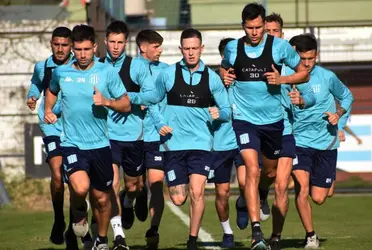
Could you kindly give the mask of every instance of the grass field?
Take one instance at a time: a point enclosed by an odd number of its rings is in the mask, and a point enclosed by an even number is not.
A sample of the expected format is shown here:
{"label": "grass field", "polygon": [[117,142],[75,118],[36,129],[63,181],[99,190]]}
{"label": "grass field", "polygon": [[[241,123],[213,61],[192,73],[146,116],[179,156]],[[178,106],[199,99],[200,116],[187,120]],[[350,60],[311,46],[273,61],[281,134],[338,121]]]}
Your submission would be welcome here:
{"label": "grass field", "polygon": [[[321,248],[338,250],[345,249],[372,249],[372,215],[369,211],[372,207],[372,195],[359,195],[355,196],[341,195],[328,200],[323,206],[313,206],[313,211],[316,231],[321,240]],[[0,250],[16,250],[20,249],[29,250],[41,250],[64,249],[64,247],[54,246],[48,242],[52,219],[52,212],[24,211],[9,207],[0,209]],[[188,235],[188,227],[166,206],[162,223],[159,231],[161,239],[160,249],[186,249],[185,245]],[[207,198],[205,213],[202,228],[212,237],[203,239],[210,242],[203,242],[199,239],[201,248],[208,245],[208,249],[219,249],[222,234],[222,230],[215,211],[213,199]],[[286,249],[295,249],[299,247],[299,243],[303,240],[304,232],[296,211],[292,197],[290,204],[290,208],[283,234],[282,247]],[[127,242],[132,249],[144,249],[144,235],[148,226],[148,222],[135,221],[133,228],[126,232]],[[236,249],[249,249],[250,243],[250,228],[241,231],[237,229],[235,222],[235,215],[234,202],[236,197],[232,197],[231,202],[230,220],[234,231],[236,245]],[[263,223],[264,232],[268,237],[271,232],[271,220]],[[188,214],[188,204],[180,208],[184,213]],[[113,238],[110,231],[110,240]]]}

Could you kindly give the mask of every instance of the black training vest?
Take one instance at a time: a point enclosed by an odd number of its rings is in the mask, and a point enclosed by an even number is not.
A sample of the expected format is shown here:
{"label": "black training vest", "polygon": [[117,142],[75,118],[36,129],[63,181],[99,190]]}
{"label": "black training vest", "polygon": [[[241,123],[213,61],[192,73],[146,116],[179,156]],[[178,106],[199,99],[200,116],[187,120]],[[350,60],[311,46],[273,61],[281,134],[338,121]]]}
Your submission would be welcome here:
{"label": "black training vest", "polygon": [[55,66],[49,67],[47,67],[48,58],[45,62],[44,67],[44,76],[42,80],[42,88],[44,93],[44,97],[46,95],[46,91],[50,84],[50,82],[52,78],[52,70],[56,68]]}
{"label": "black training vest", "polygon": [[176,64],[175,80],[174,84],[171,90],[167,94],[167,104],[170,105],[190,107],[206,108],[213,105],[213,100],[209,85],[209,76],[208,69],[206,66],[203,72],[199,83],[196,85],[187,84],[184,80],[180,63]]}
{"label": "black training vest", "polygon": [[267,35],[265,45],[261,55],[256,58],[251,58],[247,56],[245,52],[244,45],[245,37],[243,37],[238,40],[237,51],[237,56],[233,67],[236,75],[236,80],[241,81],[266,81],[265,73],[269,72],[273,72],[271,64],[272,66],[273,64],[280,74],[282,66],[275,64],[272,54],[272,50],[274,37],[270,35]]}
{"label": "black training vest", "polygon": [[[132,57],[126,56],[123,63],[121,68],[119,72],[119,75],[128,93],[129,92],[136,92],[136,93],[140,92],[140,87],[134,82],[132,80],[130,76],[130,66],[132,61]],[[105,60],[105,58],[100,58],[99,61],[103,63]]]}

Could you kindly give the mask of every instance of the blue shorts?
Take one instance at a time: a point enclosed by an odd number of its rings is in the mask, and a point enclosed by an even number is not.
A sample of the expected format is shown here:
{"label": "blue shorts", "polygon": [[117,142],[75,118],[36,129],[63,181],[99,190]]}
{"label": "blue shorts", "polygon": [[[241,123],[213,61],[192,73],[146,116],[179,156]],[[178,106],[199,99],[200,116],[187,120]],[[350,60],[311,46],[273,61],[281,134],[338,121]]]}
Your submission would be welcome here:
{"label": "blue shorts", "polygon": [[145,173],[145,169],[143,166],[144,142],[142,141],[125,142],[113,140],[110,140],[112,155],[113,163],[118,166],[122,166],[125,174],[132,177],[137,177],[142,175]]}
{"label": "blue shorts", "polygon": [[237,140],[240,150],[249,149],[253,149],[260,153],[260,151],[269,159],[279,159],[280,153],[282,146],[282,134],[284,129],[283,120],[277,122],[272,124],[262,125],[257,125],[241,120],[233,120],[233,128],[235,132]]}
{"label": "blue shorts", "polygon": [[75,147],[62,147],[62,154],[63,158],[64,172],[68,178],[75,172],[80,171],[86,171],[90,179],[90,186],[100,191],[106,191],[112,188],[113,177],[112,158],[110,147],[106,147],[97,149],[87,150],[81,150]]}
{"label": "blue shorts", "polygon": [[280,153],[280,157],[296,158],[296,149],[295,140],[293,135],[284,135],[282,139],[282,148]]}
{"label": "blue shorts", "polygon": [[164,171],[163,163],[164,153],[159,151],[160,145],[160,141],[156,141],[158,142],[144,142],[144,167],[147,169],[155,169]]}
{"label": "blue shorts", "polygon": [[311,148],[296,147],[296,157],[293,161],[293,170],[304,170],[310,173],[310,185],[325,188],[330,188],[335,178],[337,159],[337,149],[333,150],[319,150]]}
{"label": "blue shorts", "polygon": [[225,183],[230,183],[231,177],[232,168],[237,155],[240,155],[238,149],[233,149],[235,150],[221,151],[212,151],[211,153],[213,161],[211,169],[209,173],[208,179],[208,183],[214,183],[218,184]]}
{"label": "blue shorts", "polygon": [[182,150],[180,151],[170,151],[164,152],[164,167],[165,175],[168,187],[180,185],[189,183],[189,175],[193,174],[197,174],[202,175],[208,177],[211,167],[213,158],[211,156],[211,151],[195,150]]}
{"label": "blue shorts", "polygon": [[60,144],[61,143],[60,138],[59,136],[47,136],[43,138],[43,140],[45,147],[47,155],[46,162],[48,163],[50,159],[56,156],[62,156],[62,154]]}

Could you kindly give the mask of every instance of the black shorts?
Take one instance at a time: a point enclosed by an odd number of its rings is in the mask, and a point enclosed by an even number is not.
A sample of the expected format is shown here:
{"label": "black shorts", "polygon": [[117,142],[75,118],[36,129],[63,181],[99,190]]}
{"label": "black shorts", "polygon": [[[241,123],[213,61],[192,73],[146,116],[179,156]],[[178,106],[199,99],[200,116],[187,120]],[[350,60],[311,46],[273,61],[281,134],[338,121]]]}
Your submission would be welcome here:
{"label": "black shorts", "polygon": [[196,150],[183,150],[179,151],[170,151],[164,152],[164,167],[165,175],[168,187],[180,185],[189,183],[189,175],[194,174],[199,174],[208,177],[211,167],[213,158],[210,151]]}
{"label": "black shorts", "polygon": [[310,185],[325,188],[330,188],[332,184],[335,180],[336,167],[337,163],[337,149],[333,150],[319,150],[311,148],[296,147],[296,157],[293,161],[293,170],[304,170],[310,173]]}
{"label": "black shorts", "polygon": [[136,177],[140,176],[145,173],[145,169],[143,166],[144,142],[142,141],[125,142],[113,140],[110,140],[112,155],[113,163],[118,166],[122,166],[125,174],[132,177]]}
{"label": "black shorts", "polygon": [[60,144],[61,143],[60,138],[59,136],[47,136],[43,138],[43,143],[44,141],[45,148],[47,155],[46,162],[49,162],[50,159],[56,156],[62,156],[62,154]]}
{"label": "black shorts", "polygon": [[68,178],[74,173],[78,171],[86,171],[90,179],[90,186],[100,191],[106,191],[112,188],[113,177],[112,158],[110,147],[106,147],[97,149],[87,150],[81,150],[75,147],[62,147],[63,160],[64,172]]}
{"label": "black shorts", "polygon": [[293,160],[296,156],[296,149],[295,140],[293,135],[284,135],[282,139],[282,148],[280,153],[280,157],[284,157],[293,158]]}
{"label": "black shorts", "polygon": [[164,153],[159,151],[160,145],[160,141],[156,141],[158,142],[144,142],[144,167],[147,169],[152,169],[163,170],[164,172],[163,161],[164,157]]}
{"label": "black shorts", "polygon": [[258,152],[262,152],[268,159],[279,159],[280,153],[282,146],[282,134],[284,129],[283,120],[277,122],[272,124],[262,125],[257,125],[241,120],[233,120],[233,128],[235,132],[237,140],[240,150],[249,149],[253,149]]}
{"label": "black shorts", "polygon": [[208,178],[208,182],[211,183],[221,184],[222,183],[230,183],[231,177],[232,168],[236,157],[240,155],[238,149],[233,149],[235,150],[221,151],[213,151],[211,152],[213,160],[212,167],[209,174]]}

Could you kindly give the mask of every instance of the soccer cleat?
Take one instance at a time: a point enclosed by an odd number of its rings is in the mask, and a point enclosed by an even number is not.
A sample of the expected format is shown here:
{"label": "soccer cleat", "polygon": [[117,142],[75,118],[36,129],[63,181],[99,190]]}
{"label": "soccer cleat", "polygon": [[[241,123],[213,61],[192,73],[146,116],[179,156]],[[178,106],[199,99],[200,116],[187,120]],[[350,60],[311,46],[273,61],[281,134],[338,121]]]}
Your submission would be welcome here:
{"label": "soccer cleat", "polygon": [[88,231],[87,235],[81,238],[83,246],[83,250],[91,250],[93,247],[94,243],[92,238],[89,232]]}
{"label": "soccer cleat", "polygon": [[148,200],[147,189],[145,185],[143,189],[140,193],[136,198],[136,201],[134,207],[135,214],[138,219],[139,220],[143,222],[146,221],[146,220],[148,216]]}
{"label": "soccer cleat", "polygon": [[187,243],[187,250],[198,250],[197,242],[196,241],[192,241],[188,240]]}
{"label": "soccer cleat", "polygon": [[123,189],[119,194],[119,197],[121,206],[121,210],[122,212],[121,217],[122,227],[125,229],[129,229],[133,226],[134,220],[134,212],[133,207],[129,208],[125,208],[123,204],[124,204],[124,200],[126,193]]}
{"label": "soccer cleat", "polygon": [[237,218],[236,220],[238,228],[241,230],[245,229],[248,225],[249,221],[248,211],[246,206],[242,207],[239,207],[238,204],[239,199],[241,199],[240,195],[236,201],[236,206]]}
{"label": "soccer cleat", "polygon": [[159,235],[157,231],[150,228],[146,233],[145,238],[146,236],[146,249],[149,250],[156,250],[158,249],[159,239]]}
{"label": "soccer cleat", "polygon": [[87,218],[89,209],[89,204],[86,200],[83,206],[83,210],[77,210],[73,211],[74,217],[73,223],[72,224],[72,228],[76,236],[80,237],[84,237],[89,231],[89,226]]}
{"label": "soccer cleat", "polygon": [[233,248],[235,246],[234,239],[234,235],[232,234],[225,234],[224,233],[222,242],[221,247],[224,248]]}
{"label": "soccer cleat", "polygon": [[66,226],[65,222],[63,221],[61,222],[54,222],[49,240],[50,240],[50,242],[54,244],[59,245],[63,244],[65,242],[64,233]]}
{"label": "soccer cleat", "polygon": [[263,233],[261,232],[252,232],[252,241],[251,250],[271,250],[271,247],[266,244]]}
{"label": "soccer cleat", "polygon": [[305,240],[305,244],[304,248],[309,249],[318,249],[320,244],[319,240],[316,234],[311,237],[307,237]]}
{"label": "soccer cleat", "polygon": [[94,245],[92,249],[93,250],[110,250],[108,244],[104,243],[102,243],[98,244],[97,239],[94,243]]}
{"label": "soccer cleat", "polygon": [[114,242],[113,242],[114,244],[112,250],[129,250],[129,248],[125,240],[126,239],[119,235],[117,237],[116,235]]}
{"label": "soccer cleat", "polygon": [[263,200],[260,200],[260,219],[261,221],[265,221],[269,219],[270,215],[270,209],[269,205],[267,201],[267,199]]}
{"label": "soccer cleat", "polygon": [[280,239],[278,238],[271,238],[270,241],[271,250],[281,250],[280,241]]}
{"label": "soccer cleat", "polygon": [[79,248],[77,238],[72,229],[70,227],[65,233],[66,250],[79,250]]}

